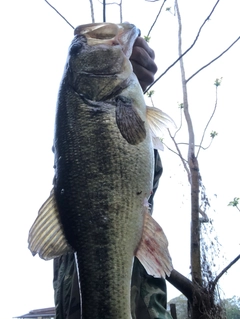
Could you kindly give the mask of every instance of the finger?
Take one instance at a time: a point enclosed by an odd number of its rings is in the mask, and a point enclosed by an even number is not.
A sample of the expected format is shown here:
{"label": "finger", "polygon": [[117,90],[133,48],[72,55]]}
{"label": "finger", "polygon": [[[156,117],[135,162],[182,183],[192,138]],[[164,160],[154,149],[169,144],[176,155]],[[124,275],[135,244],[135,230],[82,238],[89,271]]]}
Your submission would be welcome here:
{"label": "finger", "polygon": [[154,80],[154,73],[153,73],[142,66],[136,62],[135,61],[131,61],[133,67],[133,71],[137,77],[140,84],[143,90],[145,90]]}
{"label": "finger", "polygon": [[143,48],[149,55],[152,59],[155,59],[155,55],[154,51],[150,48],[148,44],[142,37],[138,37],[135,42],[134,45],[133,49],[136,46]]}
{"label": "finger", "polygon": [[149,55],[142,47],[136,46],[135,46],[132,53],[130,60],[132,63],[133,61],[138,64],[155,74],[157,71],[157,66],[154,61]]}

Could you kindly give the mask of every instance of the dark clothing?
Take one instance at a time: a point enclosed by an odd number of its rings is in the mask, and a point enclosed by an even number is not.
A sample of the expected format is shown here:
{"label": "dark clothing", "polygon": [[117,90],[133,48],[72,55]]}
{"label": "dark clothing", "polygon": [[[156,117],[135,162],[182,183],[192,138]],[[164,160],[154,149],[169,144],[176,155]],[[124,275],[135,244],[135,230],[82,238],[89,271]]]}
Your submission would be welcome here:
{"label": "dark clothing", "polygon": [[[171,319],[170,315],[166,310],[166,284],[164,279],[160,278],[156,278],[149,276],[144,268],[137,258],[135,258],[133,268],[131,288],[131,307],[133,319]],[[80,319],[80,297],[79,292],[77,272],[75,264],[74,253],[70,253],[54,260],[54,277],[53,281],[55,296],[56,319]],[[160,157],[157,150],[154,150],[155,160],[155,169],[152,194],[149,199],[150,209],[151,215],[153,210],[153,198],[158,186],[159,180],[163,170]]]}

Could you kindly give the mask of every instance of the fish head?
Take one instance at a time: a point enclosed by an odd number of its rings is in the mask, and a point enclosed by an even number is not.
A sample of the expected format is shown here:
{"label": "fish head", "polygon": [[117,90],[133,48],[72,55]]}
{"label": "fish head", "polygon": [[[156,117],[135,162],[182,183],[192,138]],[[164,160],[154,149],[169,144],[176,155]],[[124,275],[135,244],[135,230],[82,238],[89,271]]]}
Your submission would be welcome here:
{"label": "fish head", "polygon": [[125,23],[121,24],[105,23],[95,23],[78,26],[74,32],[74,38],[70,46],[66,70],[65,71],[65,78],[76,92],[82,94],[87,98],[93,100],[103,100],[108,97],[111,92],[113,92],[116,86],[123,86],[124,81],[126,83],[132,72],[132,66],[129,60],[135,40],[140,35],[140,31],[133,24]]}
{"label": "fish head", "polygon": [[74,31],[74,35],[83,35],[86,37],[88,45],[92,46],[99,45],[117,46],[117,50],[118,49],[122,50],[126,57],[130,58],[132,52],[132,48],[134,43],[136,39],[140,34],[140,30],[136,28],[136,26],[132,24],[128,23],[117,24],[111,23],[94,23],[92,24],[87,24],[78,26]]}

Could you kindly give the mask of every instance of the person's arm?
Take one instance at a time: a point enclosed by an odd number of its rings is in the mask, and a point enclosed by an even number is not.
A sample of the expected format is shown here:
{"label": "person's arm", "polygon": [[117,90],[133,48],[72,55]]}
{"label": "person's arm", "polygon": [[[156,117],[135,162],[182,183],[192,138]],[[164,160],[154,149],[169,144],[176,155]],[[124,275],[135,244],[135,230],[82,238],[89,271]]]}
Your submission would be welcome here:
{"label": "person's arm", "polygon": [[130,58],[130,62],[132,63],[134,73],[135,73],[143,90],[144,91],[154,80],[154,76],[157,71],[157,66],[154,61],[155,56],[154,51],[150,48],[148,44],[142,37],[138,37],[135,42],[133,48],[132,54]]}

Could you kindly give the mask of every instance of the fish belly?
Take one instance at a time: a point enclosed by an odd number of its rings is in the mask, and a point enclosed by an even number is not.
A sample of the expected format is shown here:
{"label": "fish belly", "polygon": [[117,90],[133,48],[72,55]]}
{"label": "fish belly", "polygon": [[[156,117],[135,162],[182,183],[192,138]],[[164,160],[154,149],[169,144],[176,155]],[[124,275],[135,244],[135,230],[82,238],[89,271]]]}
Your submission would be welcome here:
{"label": "fish belly", "polygon": [[130,319],[130,286],[133,257],[142,236],[144,200],[149,197],[152,188],[153,168],[153,151],[148,133],[145,140],[137,145],[130,145],[122,136],[117,127],[115,117],[115,105],[103,104],[99,107],[84,104],[82,100],[69,90],[64,98],[60,99],[57,112],[55,139],[55,160],[56,172],[54,186],[54,190],[58,208],[65,235],[67,240],[77,253],[78,267],[80,280],[82,300],[82,311],[84,319]]}

